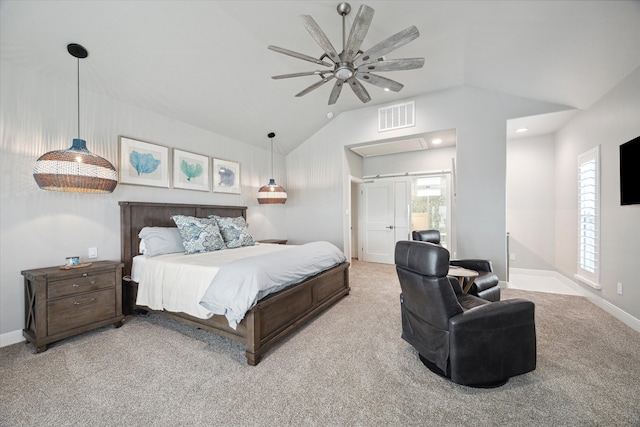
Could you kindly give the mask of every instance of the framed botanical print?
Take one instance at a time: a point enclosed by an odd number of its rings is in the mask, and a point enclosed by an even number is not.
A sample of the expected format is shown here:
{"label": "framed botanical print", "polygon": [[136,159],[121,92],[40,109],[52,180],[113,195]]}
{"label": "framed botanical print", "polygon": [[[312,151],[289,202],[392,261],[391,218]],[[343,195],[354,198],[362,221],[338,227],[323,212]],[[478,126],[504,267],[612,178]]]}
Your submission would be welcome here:
{"label": "framed botanical print", "polygon": [[173,148],[173,188],[186,189],[204,191],[210,191],[209,157]]}
{"label": "framed botanical print", "polygon": [[241,193],[240,180],[240,163],[232,161],[214,158],[213,159],[213,166],[212,170],[213,184],[213,191],[215,192],[239,194]]}
{"label": "framed botanical print", "polygon": [[120,136],[119,139],[119,182],[122,184],[130,184],[170,188],[170,173],[169,148],[154,144]]}

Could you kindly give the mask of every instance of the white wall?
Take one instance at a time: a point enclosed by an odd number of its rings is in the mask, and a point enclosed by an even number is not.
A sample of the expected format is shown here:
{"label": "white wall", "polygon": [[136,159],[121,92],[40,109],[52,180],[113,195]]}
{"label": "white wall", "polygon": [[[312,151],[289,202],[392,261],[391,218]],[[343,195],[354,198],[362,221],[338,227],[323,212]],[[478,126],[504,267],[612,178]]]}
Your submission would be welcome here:
{"label": "white wall", "polygon": [[[619,190],[619,145],[640,135],[640,68],[638,68],[588,110],[581,112],[556,134],[556,140],[556,217],[555,266],[558,271],[571,279],[576,272],[577,256],[577,156],[600,144],[601,176],[601,290],[595,290],[583,284],[585,291],[602,298],[638,319],[640,316],[640,205],[621,206]],[[616,282],[623,283],[623,296],[616,293]]]}
{"label": "white wall", "polygon": [[418,151],[365,158],[363,162],[364,164],[364,176],[374,176],[378,174],[400,174],[416,172],[426,172],[446,170],[452,171],[452,161],[456,156],[456,147],[445,147],[443,148],[433,149]]}
{"label": "white wall", "polygon": [[[416,127],[383,133],[385,139],[408,136],[443,129],[457,129],[457,245],[459,258],[483,257],[492,259],[497,273],[502,280],[506,280],[506,182],[506,121],[511,118],[561,111],[569,108],[500,94],[469,87],[463,87],[429,94],[416,98]],[[332,162],[333,156],[345,156],[343,147],[382,139],[377,128],[377,105],[340,114],[326,126],[287,156],[288,186],[295,189],[287,215],[289,236],[303,235],[312,223],[314,237],[321,237],[342,247],[346,234],[342,213],[348,201],[344,192],[344,181],[350,173],[347,162],[343,161],[343,171]]]}
{"label": "white wall", "polygon": [[[0,338],[10,333],[12,337],[24,327],[24,311],[22,270],[63,264],[65,256],[78,255],[86,260],[88,247],[97,247],[99,259],[120,260],[119,201],[128,200],[161,202],[236,205],[248,206],[248,223],[255,238],[287,238],[284,206],[259,205],[256,200],[258,188],[266,183],[271,176],[268,133],[271,129],[259,130],[256,134],[264,134],[265,146],[264,150],[120,103],[110,98],[82,90],[81,137],[86,140],[89,150],[108,159],[117,167],[118,136],[122,135],[165,146],[179,148],[201,154],[241,162],[242,194],[238,195],[126,185],[119,185],[112,194],[100,195],[45,191],[38,188],[31,174],[37,158],[46,152],[70,147],[72,138],[77,136],[76,88],[2,62],[0,77],[0,111],[1,147],[0,172]],[[277,182],[285,182],[284,158],[276,153],[274,161],[274,174]]]}
{"label": "white wall", "polygon": [[556,186],[555,165],[555,138],[553,134],[533,137],[514,139],[507,142],[507,229],[510,234],[509,252],[515,256],[515,260],[510,260],[510,267],[544,270],[555,270],[555,190]]}

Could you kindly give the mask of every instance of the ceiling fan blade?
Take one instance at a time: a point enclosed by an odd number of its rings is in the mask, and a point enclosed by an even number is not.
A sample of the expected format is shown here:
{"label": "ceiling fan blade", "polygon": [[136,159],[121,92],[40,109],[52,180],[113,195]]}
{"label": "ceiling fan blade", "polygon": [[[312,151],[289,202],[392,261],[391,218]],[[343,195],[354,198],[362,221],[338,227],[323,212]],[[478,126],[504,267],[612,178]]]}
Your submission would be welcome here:
{"label": "ceiling fan blade", "polygon": [[366,64],[363,65],[358,69],[366,72],[373,71],[380,72],[384,71],[388,71],[409,70],[420,68],[424,65],[425,59],[423,58],[407,58],[403,59],[398,59],[379,61]]}
{"label": "ceiling fan blade", "polygon": [[410,26],[377,44],[366,51],[352,62],[356,68],[367,63],[376,61],[384,55],[406,44],[415,39],[419,36],[419,30],[414,26]]}
{"label": "ceiling fan blade", "polygon": [[286,49],[271,45],[267,48],[274,51],[280,53],[300,59],[315,63],[316,64],[325,66],[329,67],[333,67],[333,64],[328,63],[307,55],[302,54],[297,52]]}
{"label": "ceiling fan blade", "polygon": [[350,32],[344,51],[346,55],[345,61],[351,61],[357,54],[368,31],[374,15],[374,9],[363,4],[359,9],[352,26]]}
{"label": "ceiling fan blade", "polygon": [[334,78],[334,77],[335,76],[331,75],[327,77],[326,77],[319,81],[308,87],[294,96],[298,97],[301,97],[314,90],[326,83],[330,80]]}
{"label": "ceiling fan blade", "polygon": [[359,72],[355,76],[365,82],[372,84],[376,86],[396,92],[399,92],[404,86],[402,84],[390,79],[377,75],[364,72]]}
{"label": "ceiling fan blade", "polygon": [[371,100],[370,96],[364,87],[355,77],[350,77],[347,81],[349,85],[358,98],[365,104]]}
{"label": "ceiling fan blade", "polygon": [[329,71],[311,71],[309,72],[303,72],[295,73],[280,75],[273,76],[270,78],[275,79],[281,79],[306,76],[312,75],[316,75],[323,76],[324,73],[329,73]]}
{"label": "ceiling fan blade", "polygon": [[323,50],[334,63],[340,62],[339,56],[335,49],[325,34],[313,18],[309,15],[301,15],[300,17],[305,27],[311,35],[320,46]]}
{"label": "ceiling fan blade", "polygon": [[329,99],[328,105],[332,105],[335,104],[341,92],[342,87],[343,85],[343,81],[339,79],[338,78],[331,92]]}

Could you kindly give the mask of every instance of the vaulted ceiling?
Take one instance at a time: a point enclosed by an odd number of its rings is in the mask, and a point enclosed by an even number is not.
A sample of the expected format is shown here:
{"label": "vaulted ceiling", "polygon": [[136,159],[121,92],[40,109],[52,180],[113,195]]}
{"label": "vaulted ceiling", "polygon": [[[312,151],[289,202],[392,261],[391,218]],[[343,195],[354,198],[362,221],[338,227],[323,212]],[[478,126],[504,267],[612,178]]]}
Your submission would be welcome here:
{"label": "vaulted ceiling", "polygon": [[[300,22],[299,15],[312,15],[339,52],[342,46],[342,25],[335,1],[98,1],[24,1],[4,0],[0,1],[0,59],[62,81],[75,81],[76,61],[66,52],[66,44],[76,42],[86,47],[90,56],[81,63],[82,89],[101,92],[119,100],[195,126],[263,148],[268,146],[267,132],[276,131],[276,149],[286,155],[327,123],[329,111],[335,116],[344,111],[401,100],[429,92],[467,85],[580,109],[586,109],[640,65],[640,1],[366,1],[376,11],[363,45],[362,51],[413,24],[419,29],[421,37],[387,55],[388,59],[423,56],[426,60],[423,69],[380,73],[405,85],[400,93],[386,92],[375,86],[365,85],[373,101],[363,105],[350,90],[344,90],[334,106],[327,105],[332,83],[299,98],[293,96],[319,79],[316,75],[275,81],[270,76],[318,69],[314,64],[267,50],[271,44],[319,58],[323,52]],[[351,2],[352,12],[346,17],[347,33],[361,3]]]}

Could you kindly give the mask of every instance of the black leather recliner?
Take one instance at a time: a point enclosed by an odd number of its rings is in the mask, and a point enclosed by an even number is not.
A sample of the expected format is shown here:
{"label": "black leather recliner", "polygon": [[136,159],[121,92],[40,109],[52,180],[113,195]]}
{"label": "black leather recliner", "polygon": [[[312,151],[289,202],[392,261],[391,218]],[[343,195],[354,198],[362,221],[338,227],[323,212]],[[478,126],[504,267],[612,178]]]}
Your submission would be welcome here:
{"label": "black leather recliner", "polygon": [[450,280],[447,276],[449,265],[449,253],[447,249],[432,243],[413,241],[398,241],[395,248],[395,262],[401,288],[402,338],[412,345],[418,352],[422,361],[428,368],[458,384],[480,387],[492,387],[504,384],[511,377],[534,370],[536,366],[536,341],[534,317],[534,303],[523,299],[513,299],[495,302],[490,302],[462,292],[456,280]]}
{"label": "black leather recliner", "polygon": [[412,239],[418,241],[423,241],[432,243],[440,245],[441,236],[439,230],[431,229],[427,230],[416,230],[412,231]]}
{"label": "black leather recliner", "polygon": [[[500,295],[499,278],[493,271],[491,260],[479,259],[450,260],[450,265],[456,266],[471,270],[477,271],[478,275],[475,279],[468,292],[469,294],[474,295],[489,301],[500,301]],[[412,239],[418,241],[424,241],[440,245],[440,234],[439,230],[416,230],[412,232]],[[465,285],[469,279],[465,277]]]}

